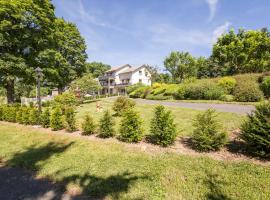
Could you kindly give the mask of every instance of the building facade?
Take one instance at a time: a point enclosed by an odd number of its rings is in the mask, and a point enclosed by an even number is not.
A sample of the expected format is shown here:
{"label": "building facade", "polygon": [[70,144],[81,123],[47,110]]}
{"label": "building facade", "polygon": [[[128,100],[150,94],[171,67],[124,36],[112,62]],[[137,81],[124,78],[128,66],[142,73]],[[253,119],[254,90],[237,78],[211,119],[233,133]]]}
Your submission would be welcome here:
{"label": "building facade", "polygon": [[149,71],[145,65],[144,65],[137,67],[132,67],[131,65],[127,64],[122,66],[110,69],[111,70],[106,71],[103,75],[98,78],[101,86],[102,86],[101,94],[126,94],[126,87],[134,84],[141,83],[145,85],[151,85],[151,75]]}

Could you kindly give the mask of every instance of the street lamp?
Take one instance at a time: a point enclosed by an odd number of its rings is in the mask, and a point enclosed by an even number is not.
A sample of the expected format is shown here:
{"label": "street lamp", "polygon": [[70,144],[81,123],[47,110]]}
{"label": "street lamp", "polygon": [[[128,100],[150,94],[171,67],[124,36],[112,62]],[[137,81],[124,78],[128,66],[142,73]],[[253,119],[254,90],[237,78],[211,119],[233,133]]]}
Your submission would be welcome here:
{"label": "street lamp", "polygon": [[38,109],[41,114],[41,102],[40,87],[40,80],[43,74],[42,73],[43,70],[40,68],[38,66],[35,70],[37,82],[37,91],[38,105]]}

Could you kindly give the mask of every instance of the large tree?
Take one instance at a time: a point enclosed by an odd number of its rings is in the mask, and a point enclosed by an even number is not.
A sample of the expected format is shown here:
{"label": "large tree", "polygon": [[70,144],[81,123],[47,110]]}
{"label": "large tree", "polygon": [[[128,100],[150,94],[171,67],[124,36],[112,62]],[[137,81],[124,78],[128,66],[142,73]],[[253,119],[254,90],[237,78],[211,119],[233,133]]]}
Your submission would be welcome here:
{"label": "large tree", "polygon": [[181,52],[175,51],[177,52],[171,52],[171,54],[169,56],[165,58],[164,65],[166,69],[166,70],[170,72],[175,82],[183,82],[184,79],[189,77],[196,76],[196,61],[194,57],[187,52]]}
{"label": "large tree", "polygon": [[7,95],[8,103],[14,103],[14,84],[17,78],[24,79],[29,82],[33,78],[34,70],[37,64],[35,59],[39,52],[47,48],[50,42],[53,24],[55,18],[54,13],[54,8],[50,1],[51,0],[0,0],[0,83],[7,91]]}
{"label": "large tree", "polygon": [[94,74],[92,75],[96,78],[103,74],[105,74],[103,73],[111,68],[111,66],[100,62],[92,62],[90,63],[86,63],[86,71],[89,73]]}

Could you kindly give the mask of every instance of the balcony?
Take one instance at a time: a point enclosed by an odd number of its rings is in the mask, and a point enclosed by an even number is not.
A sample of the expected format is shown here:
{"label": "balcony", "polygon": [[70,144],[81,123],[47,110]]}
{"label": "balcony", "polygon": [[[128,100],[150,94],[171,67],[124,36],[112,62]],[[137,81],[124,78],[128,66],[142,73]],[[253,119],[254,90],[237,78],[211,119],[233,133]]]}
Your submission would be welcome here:
{"label": "balcony", "polygon": [[115,79],[115,75],[101,75],[103,76],[99,76],[98,79],[101,80]]}

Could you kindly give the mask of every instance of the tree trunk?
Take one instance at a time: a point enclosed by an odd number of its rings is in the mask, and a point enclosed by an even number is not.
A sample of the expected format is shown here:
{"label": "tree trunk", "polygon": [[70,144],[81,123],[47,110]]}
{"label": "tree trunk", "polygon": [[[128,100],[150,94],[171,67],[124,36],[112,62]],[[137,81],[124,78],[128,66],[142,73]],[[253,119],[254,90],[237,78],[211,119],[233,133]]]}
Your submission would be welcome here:
{"label": "tree trunk", "polygon": [[64,90],[64,88],[60,86],[58,86],[58,94],[62,94]]}
{"label": "tree trunk", "polygon": [[16,81],[12,80],[9,80],[7,83],[5,89],[6,87],[7,95],[7,100],[8,104],[10,104],[14,103],[14,92],[15,94],[14,83]]}

